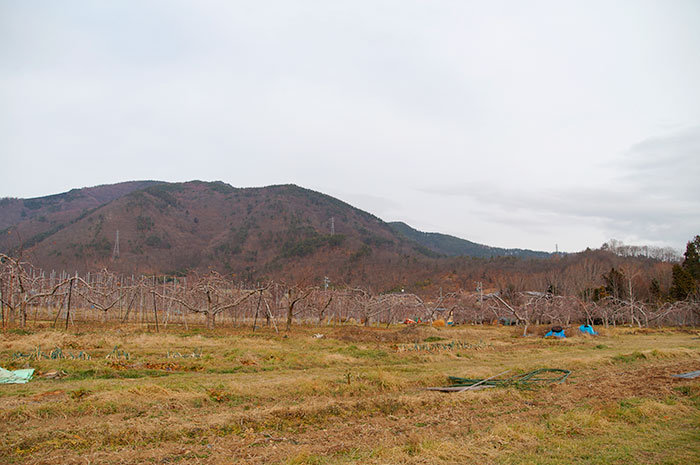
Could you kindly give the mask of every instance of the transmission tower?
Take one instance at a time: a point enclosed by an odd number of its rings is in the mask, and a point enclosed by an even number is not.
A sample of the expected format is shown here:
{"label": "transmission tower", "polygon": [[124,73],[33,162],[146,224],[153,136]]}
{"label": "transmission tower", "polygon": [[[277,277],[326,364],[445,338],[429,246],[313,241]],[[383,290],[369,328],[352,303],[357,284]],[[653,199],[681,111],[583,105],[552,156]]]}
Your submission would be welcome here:
{"label": "transmission tower", "polygon": [[114,247],[113,251],[112,260],[119,258],[119,253],[120,255],[119,248],[119,230],[116,230],[116,238]]}
{"label": "transmission tower", "polygon": [[334,217],[331,217],[331,235],[334,235],[335,232]]}

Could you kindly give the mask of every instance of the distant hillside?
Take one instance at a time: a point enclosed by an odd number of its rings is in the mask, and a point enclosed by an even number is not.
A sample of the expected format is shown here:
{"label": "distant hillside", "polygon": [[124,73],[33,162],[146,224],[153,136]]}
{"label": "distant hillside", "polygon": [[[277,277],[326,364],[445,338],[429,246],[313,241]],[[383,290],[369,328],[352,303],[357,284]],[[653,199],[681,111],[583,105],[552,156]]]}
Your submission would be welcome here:
{"label": "distant hillside", "polygon": [[[22,208],[29,211],[0,238],[0,250],[13,252],[21,242],[28,258],[45,269],[91,270],[105,267],[124,272],[184,274],[193,270],[202,271],[213,269],[249,280],[268,276],[289,278],[331,276],[335,282],[359,280],[371,270],[425,257],[413,249],[419,246],[399,236],[382,220],[330,196],[291,185],[238,189],[224,183],[195,181],[184,183],[152,183],[109,186],[111,194],[98,199],[93,188],[27,201],[11,198],[3,208]],[[119,233],[119,258],[112,259],[118,229]]]}
{"label": "distant hillside", "polygon": [[408,239],[414,241],[437,254],[454,257],[459,256],[479,257],[483,258],[505,256],[511,256],[523,258],[548,258],[552,254],[545,252],[528,250],[526,249],[508,249],[492,247],[476,243],[449,235],[419,231],[402,222],[390,222],[389,224],[394,231]]}
{"label": "distant hillside", "polygon": [[[61,194],[31,199],[4,199],[0,201],[0,218],[5,229],[0,232],[0,251],[13,254],[22,253],[25,259],[46,270],[89,271],[106,267],[117,272],[178,275],[215,270],[241,281],[286,280],[296,282],[321,283],[326,276],[336,285],[372,285],[377,292],[398,289],[422,289],[463,282],[471,286],[471,273],[482,266],[520,267],[511,260],[520,257],[549,257],[547,253],[513,249],[499,249],[436,233],[422,233],[402,223],[389,223],[330,196],[293,185],[281,185],[256,188],[235,188],[222,182],[167,183],[155,181],[143,181],[77,189]],[[497,264],[471,257],[503,257],[504,262]],[[119,234],[119,256],[113,257],[118,230]]]}
{"label": "distant hillside", "polygon": [[78,189],[73,189],[64,193],[28,199],[8,198],[0,198],[0,231],[7,232],[7,229],[22,223],[27,227],[29,221],[35,220],[44,224],[34,228],[30,228],[34,233],[46,229],[44,225],[50,222],[57,224],[73,220],[85,211],[92,209],[116,199],[136,190],[140,190],[152,185],[160,184],[160,181],[133,181]]}

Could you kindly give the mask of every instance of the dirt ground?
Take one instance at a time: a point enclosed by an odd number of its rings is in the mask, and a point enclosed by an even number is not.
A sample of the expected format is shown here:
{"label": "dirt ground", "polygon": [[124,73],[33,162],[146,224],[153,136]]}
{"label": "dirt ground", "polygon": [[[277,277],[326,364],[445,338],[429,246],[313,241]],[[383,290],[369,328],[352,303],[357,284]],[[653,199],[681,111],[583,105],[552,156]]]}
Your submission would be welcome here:
{"label": "dirt ground", "polygon": [[[35,367],[35,378],[26,385],[0,385],[0,463],[55,464],[171,464],[465,464],[681,464],[700,463],[700,380],[673,379],[672,374],[700,370],[700,338],[695,331],[664,329],[639,331],[631,328],[607,329],[599,337],[580,336],[560,340],[521,336],[516,328],[463,326],[451,328],[414,327],[368,328],[356,326],[332,327],[297,327],[289,334],[272,330],[218,329],[214,331],[170,329],[157,333],[135,328],[101,328],[92,326],[66,332],[43,328],[7,331],[0,336],[0,365],[6,368]],[[426,391],[425,387],[446,385],[448,375],[485,378],[510,369],[509,375],[539,368],[562,368],[573,372],[563,384],[501,387],[474,392],[446,393]],[[45,358],[58,346],[66,358]]]}

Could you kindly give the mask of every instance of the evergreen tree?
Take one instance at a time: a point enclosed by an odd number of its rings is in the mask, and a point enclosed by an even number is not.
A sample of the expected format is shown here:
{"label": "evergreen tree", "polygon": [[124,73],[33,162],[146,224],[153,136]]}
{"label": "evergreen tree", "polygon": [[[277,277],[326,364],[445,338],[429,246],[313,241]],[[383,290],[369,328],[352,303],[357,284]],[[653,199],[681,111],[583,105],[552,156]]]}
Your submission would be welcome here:
{"label": "evergreen tree", "polygon": [[696,280],[700,280],[700,235],[696,235],[694,239],[688,242],[684,256],[684,260],[682,264],[683,268]]}
{"label": "evergreen tree", "polygon": [[696,284],[691,274],[681,265],[676,264],[673,266],[672,273],[673,283],[669,293],[671,297],[676,300],[683,300],[696,291]]}
{"label": "evergreen tree", "polygon": [[627,299],[627,292],[625,284],[625,277],[623,272],[613,267],[608,273],[602,276],[605,282],[605,289],[607,294],[618,299],[623,300]]}
{"label": "evergreen tree", "polygon": [[649,288],[649,293],[652,301],[654,302],[658,302],[662,300],[662,296],[661,287],[659,282],[655,277],[651,282]]}

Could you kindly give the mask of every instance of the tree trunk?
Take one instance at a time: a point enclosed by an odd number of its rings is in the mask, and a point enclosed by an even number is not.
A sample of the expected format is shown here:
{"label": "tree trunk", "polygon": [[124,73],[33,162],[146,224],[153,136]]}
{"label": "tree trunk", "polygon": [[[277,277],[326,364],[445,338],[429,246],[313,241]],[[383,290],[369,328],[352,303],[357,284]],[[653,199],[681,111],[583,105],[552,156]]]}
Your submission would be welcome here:
{"label": "tree trunk", "polygon": [[27,306],[26,302],[20,305],[20,309],[21,327],[24,328],[26,327],[27,319],[27,313],[26,306]]}
{"label": "tree trunk", "polygon": [[214,329],[215,327],[215,319],[216,315],[212,312],[207,312],[205,313],[206,319],[206,325],[207,329]]}
{"label": "tree trunk", "polygon": [[292,304],[288,306],[287,318],[286,325],[286,331],[289,332],[291,328],[293,319],[293,309],[294,305]]}
{"label": "tree trunk", "polygon": [[67,302],[67,311],[65,325],[65,331],[66,329],[67,331],[69,322],[71,305],[72,290],[74,282],[74,279],[71,279],[70,282],[69,286],[69,290]]}
{"label": "tree trunk", "polygon": [[154,282],[153,302],[153,306],[155,325],[155,329],[157,333],[159,331],[158,322],[157,308],[156,301],[155,284]]}

